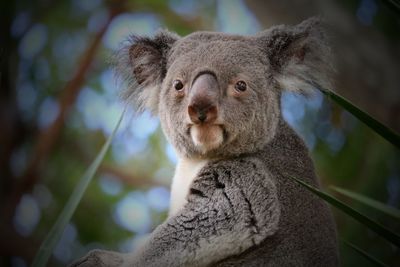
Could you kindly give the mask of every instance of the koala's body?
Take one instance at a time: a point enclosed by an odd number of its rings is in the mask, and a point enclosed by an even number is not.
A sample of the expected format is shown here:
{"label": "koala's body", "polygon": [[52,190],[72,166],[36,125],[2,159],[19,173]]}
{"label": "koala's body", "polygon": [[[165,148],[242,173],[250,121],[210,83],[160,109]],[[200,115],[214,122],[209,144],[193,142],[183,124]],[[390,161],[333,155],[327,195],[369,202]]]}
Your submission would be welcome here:
{"label": "koala's body", "polygon": [[317,20],[311,19],[296,26],[278,26],[253,36],[243,36],[206,32],[199,32],[183,37],[164,31],[158,33],[153,38],[135,37],[118,55],[118,69],[125,79],[137,81],[129,85],[128,92],[139,108],[147,108],[160,117],[161,125],[168,140],[175,148],[180,158],[173,182],[170,214],[166,221],[156,228],[140,249],[131,254],[121,254],[113,252],[95,251],[75,263],[75,266],[300,266],[338,266],[338,257],[335,224],[327,204],[291,180],[289,176],[299,178],[315,187],[319,186],[308,151],[304,143],[282,118],[280,107],[280,97],[283,89],[304,93],[316,86],[330,88],[329,77],[332,70],[330,54]]}

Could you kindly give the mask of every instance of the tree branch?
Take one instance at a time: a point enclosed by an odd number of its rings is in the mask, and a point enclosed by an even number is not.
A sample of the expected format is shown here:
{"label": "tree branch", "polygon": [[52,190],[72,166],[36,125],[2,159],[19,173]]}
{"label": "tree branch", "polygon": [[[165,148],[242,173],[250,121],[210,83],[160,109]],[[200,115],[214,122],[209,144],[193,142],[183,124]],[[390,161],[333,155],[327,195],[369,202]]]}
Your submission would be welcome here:
{"label": "tree branch", "polygon": [[38,173],[41,167],[53,149],[58,140],[65,123],[65,119],[69,112],[71,107],[75,102],[85,80],[86,75],[89,71],[94,58],[99,47],[102,39],[112,20],[116,15],[120,14],[122,10],[121,5],[116,5],[111,9],[109,19],[105,24],[96,34],[92,42],[88,47],[82,57],[78,69],[73,77],[62,90],[62,93],[59,99],[59,112],[53,123],[48,128],[44,129],[39,133],[36,144],[31,155],[31,158],[23,174],[20,179],[21,182],[17,185],[15,189],[10,195],[10,200],[5,210],[6,218],[9,218],[19,201],[23,193],[29,191],[37,181],[39,178]]}
{"label": "tree branch", "polygon": [[103,163],[99,168],[99,172],[100,172],[111,175],[117,178],[124,183],[130,186],[137,188],[147,188],[153,186],[166,186],[168,185],[155,181],[149,177],[139,177],[131,175],[123,171],[118,168],[108,164]]}

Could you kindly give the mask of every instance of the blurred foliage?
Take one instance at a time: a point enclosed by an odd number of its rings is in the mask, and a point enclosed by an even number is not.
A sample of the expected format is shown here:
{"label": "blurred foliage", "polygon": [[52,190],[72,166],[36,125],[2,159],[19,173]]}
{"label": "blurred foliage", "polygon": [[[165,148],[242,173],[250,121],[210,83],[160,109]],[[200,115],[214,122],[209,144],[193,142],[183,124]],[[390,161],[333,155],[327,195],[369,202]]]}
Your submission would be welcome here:
{"label": "blurred foliage", "polygon": [[[213,30],[244,34],[250,34],[262,29],[243,1],[148,0],[114,1],[98,0],[26,1],[21,0],[12,2],[2,1],[2,39],[1,122],[4,128],[0,135],[2,143],[1,168],[2,227],[1,266],[28,266],[39,245],[53,224],[80,177],[109,135],[122,109],[118,96],[118,87],[109,68],[108,62],[120,42],[129,34],[152,34],[159,28],[167,28],[182,35],[198,30]],[[94,180],[91,184],[53,254],[50,266],[62,266],[94,248],[127,251],[133,249],[136,243],[165,219],[169,201],[168,188],[176,160],[173,150],[167,143],[159,127],[158,120],[146,113],[135,117],[131,111],[126,118]],[[398,150],[342,109],[318,93],[310,99],[286,93],[282,96],[283,115],[304,139],[312,152],[318,174],[324,186],[335,185],[360,193],[391,206],[399,208],[400,198],[400,154]],[[67,84],[74,80],[89,46],[97,38],[102,38],[76,97],[65,109],[67,114],[53,145],[34,172],[34,183],[18,190],[26,177],[25,170],[34,159],[38,138],[51,127],[60,112],[60,102]],[[334,210],[340,236],[356,245],[385,263],[394,266],[400,261],[400,251],[349,217]],[[398,17],[379,1],[341,1],[348,11],[356,17],[362,5],[376,8],[372,26],[377,27],[390,39],[399,39]],[[339,194],[338,198],[394,231],[400,232],[400,222]],[[341,250],[342,266],[370,266],[370,262],[344,245]],[[102,36],[100,30],[106,23],[112,10],[117,13]],[[365,17],[360,16],[360,23],[365,22]],[[13,197],[19,201],[13,204]]]}

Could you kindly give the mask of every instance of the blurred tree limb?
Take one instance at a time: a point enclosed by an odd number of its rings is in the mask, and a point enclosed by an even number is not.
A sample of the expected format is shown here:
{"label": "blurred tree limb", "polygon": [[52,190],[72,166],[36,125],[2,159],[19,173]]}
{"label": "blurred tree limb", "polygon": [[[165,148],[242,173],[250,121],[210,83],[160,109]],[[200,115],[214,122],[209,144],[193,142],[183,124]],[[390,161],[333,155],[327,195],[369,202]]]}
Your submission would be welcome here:
{"label": "blurred tree limb", "polygon": [[119,168],[109,164],[102,163],[99,168],[99,172],[110,175],[118,179],[125,184],[135,188],[148,188],[152,186],[168,186],[166,185],[155,181],[149,177],[140,177],[134,176],[124,171]]}
{"label": "blurred tree limb", "polygon": [[17,205],[23,193],[31,189],[39,178],[38,173],[43,164],[55,146],[65,124],[65,120],[81,89],[87,74],[90,70],[91,65],[104,35],[108,28],[112,19],[123,11],[122,4],[125,1],[112,1],[108,19],[104,26],[98,31],[82,56],[79,66],[73,77],[64,87],[58,101],[59,107],[59,112],[51,125],[41,131],[38,135],[36,144],[31,154],[31,158],[23,174],[20,179],[20,183],[15,188],[10,195],[10,199],[5,212],[7,218],[9,218]]}

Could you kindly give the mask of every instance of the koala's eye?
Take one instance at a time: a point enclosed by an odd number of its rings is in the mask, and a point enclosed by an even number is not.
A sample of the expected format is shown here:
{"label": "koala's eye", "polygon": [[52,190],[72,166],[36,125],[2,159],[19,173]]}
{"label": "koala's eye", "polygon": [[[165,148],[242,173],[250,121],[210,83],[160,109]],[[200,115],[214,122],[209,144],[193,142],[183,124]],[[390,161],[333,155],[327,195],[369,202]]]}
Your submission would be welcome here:
{"label": "koala's eye", "polygon": [[242,80],[238,81],[235,85],[235,89],[238,91],[243,92],[247,90],[247,84],[243,81]]}
{"label": "koala's eye", "polygon": [[181,80],[174,80],[173,83],[173,87],[178,91],[182,90],[184,86]]}

